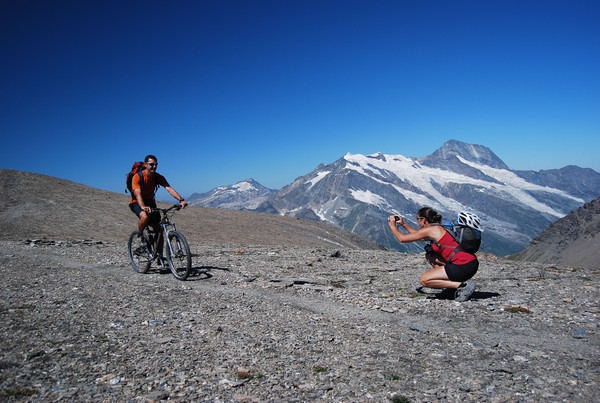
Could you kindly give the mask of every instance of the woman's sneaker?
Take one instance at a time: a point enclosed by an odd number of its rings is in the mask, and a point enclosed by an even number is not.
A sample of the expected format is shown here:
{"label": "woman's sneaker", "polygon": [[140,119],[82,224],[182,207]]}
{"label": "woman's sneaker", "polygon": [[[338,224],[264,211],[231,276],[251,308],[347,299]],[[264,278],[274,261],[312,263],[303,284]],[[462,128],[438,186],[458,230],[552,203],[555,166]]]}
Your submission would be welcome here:
{"label": "woman's sneaker", "polygon": [[460,302],[464,302],[468,300],[471,296],[475,290],[475,286],[472,282],[468,281],[467,282],[463,282],[456,290],[455,295],[455,301]]}

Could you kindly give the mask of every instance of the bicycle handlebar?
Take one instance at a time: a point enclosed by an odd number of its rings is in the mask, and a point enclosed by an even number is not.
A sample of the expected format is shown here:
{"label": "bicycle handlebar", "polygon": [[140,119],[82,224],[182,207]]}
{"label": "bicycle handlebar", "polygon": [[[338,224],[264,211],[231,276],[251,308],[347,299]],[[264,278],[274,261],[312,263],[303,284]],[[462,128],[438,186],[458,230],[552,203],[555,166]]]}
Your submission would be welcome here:
{"label": "bicycle handlebar", "polygon": [[178,202],[170,207],[165,209],[163,208],[152,208],[151,211],[154,212],[161,212],[166,213],[174,209],[176,210],[180,210],[182,208],[180,204]]}

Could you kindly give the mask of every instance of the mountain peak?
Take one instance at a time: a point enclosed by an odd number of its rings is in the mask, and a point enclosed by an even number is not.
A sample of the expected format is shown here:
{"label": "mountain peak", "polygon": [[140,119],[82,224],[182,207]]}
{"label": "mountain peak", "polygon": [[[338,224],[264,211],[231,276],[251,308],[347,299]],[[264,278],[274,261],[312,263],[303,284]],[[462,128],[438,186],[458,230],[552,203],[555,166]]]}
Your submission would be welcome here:
{"label": "mountain peak", "polygon": [[218,207],[226,209],[254,209],[276,191],[265,187],[252,178],[240,181],[232,185],[218,187],[206,193],[195,193],[190,196],[188,200],[191,205],[197,205],[209,207]]}
{"label": "mountain peak", "polygon": [[242,191],[257,191],[261,192],[266,190],[270,190],[255,180],[251,178],[245,180],[235,183],[235,184],[228,187],[226,188],[233,188]]}
{"label": "mountain peak", "polygon": [[509,170],[510,168],[495,154],[487,147],[480,145],[463,143],[457,140],[449,140],[445,144],[429,156],[439,160],[447,160],[457,157],[461,157],[471,162],[496,168]]}

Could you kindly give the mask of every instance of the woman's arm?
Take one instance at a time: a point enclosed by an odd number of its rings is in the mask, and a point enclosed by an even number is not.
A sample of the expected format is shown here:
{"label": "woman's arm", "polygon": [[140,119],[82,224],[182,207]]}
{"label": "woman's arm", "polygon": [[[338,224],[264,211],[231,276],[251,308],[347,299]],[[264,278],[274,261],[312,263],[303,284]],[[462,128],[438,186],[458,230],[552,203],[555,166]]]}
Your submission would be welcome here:
{"label": "woman's arm", "polygon": [[[430,240],[434,238],[435,234],[432,233],[432,230],[435,231],[435,227],[425,227],[417,230],[413,228],[405,223],[403,217],[395,215],[391,215],[388,220],[388,223],[393,234],[401,243]],[[398,226],[405,228],[409,233],[403,233],[398,230]]]}

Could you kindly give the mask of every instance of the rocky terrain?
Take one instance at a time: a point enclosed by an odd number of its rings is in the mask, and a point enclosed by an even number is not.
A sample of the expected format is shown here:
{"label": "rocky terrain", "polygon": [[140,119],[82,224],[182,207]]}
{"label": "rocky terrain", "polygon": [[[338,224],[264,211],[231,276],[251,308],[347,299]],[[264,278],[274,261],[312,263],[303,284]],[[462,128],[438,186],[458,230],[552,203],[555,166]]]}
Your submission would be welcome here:
{"label": "rocky terrain", "polygon": [[0,401],[97,401],[344,402],[426,401],[531,402],[547,401],[590,402],[599,396],[598,281],[600,269],[508,261],[483,254],[474,297],[465,303],[454,302],[447,293],[417,288],[417,277],[426,267],[423,256],[382,250],[340,231],[297,220],[247,213],[190,208],[177,213],[175,220],[192,243],[194,274],[185,282],[178,281],[168,272],[153,268],[145,275],[131,271],[124,242],[131,227],[131,213],[121,215],[124,198],[61,180],[43,188],[52,178],[10,171],[0,180],[0,282],[0,335]]}

